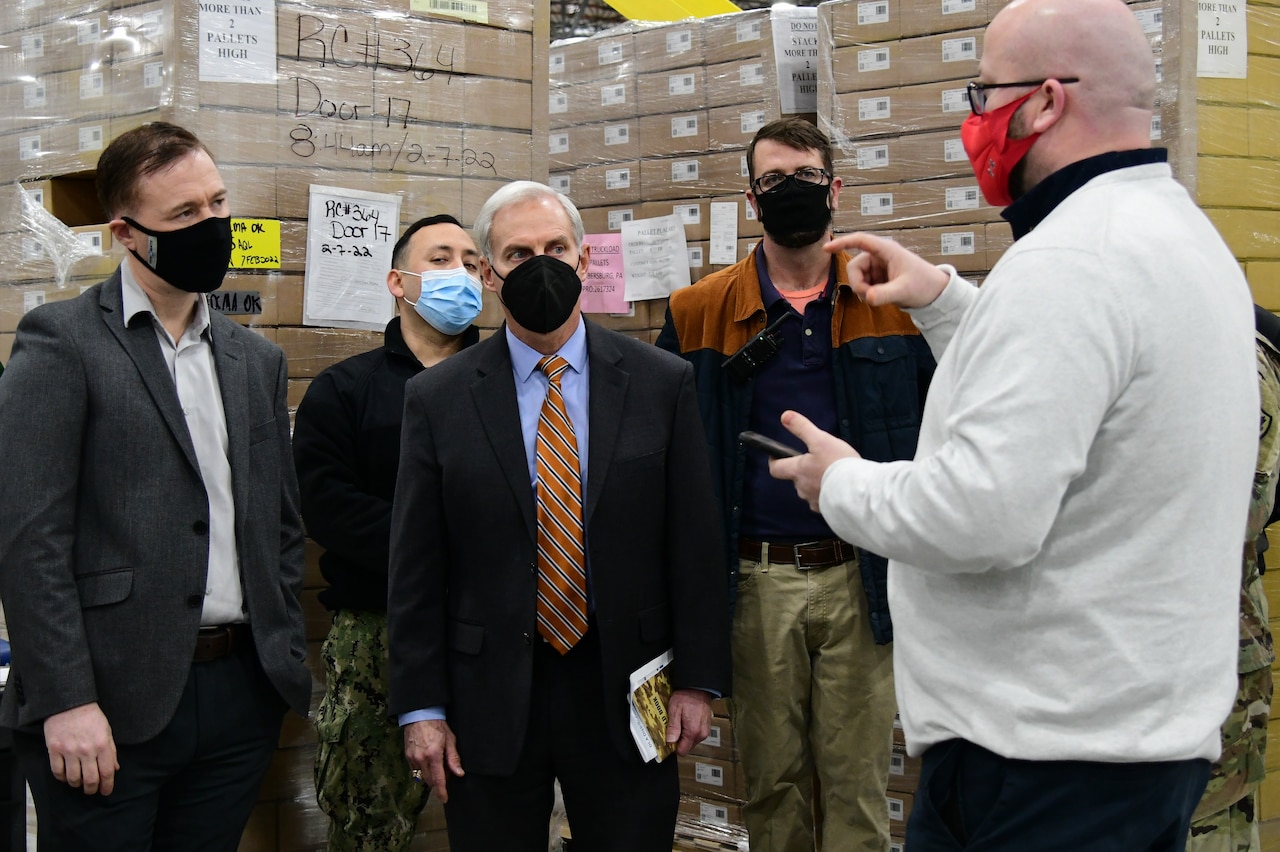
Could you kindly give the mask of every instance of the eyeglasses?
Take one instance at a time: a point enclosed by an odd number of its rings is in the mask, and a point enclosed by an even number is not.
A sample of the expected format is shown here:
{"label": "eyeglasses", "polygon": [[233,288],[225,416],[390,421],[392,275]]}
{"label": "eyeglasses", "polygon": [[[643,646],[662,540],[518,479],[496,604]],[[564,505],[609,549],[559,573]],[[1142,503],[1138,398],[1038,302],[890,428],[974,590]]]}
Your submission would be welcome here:
{"label": "eyeglasses", "polygon": [[969,82],[966,88],[969,104],[974,115],[982,115],[985,109],[986,91],[994,89],[1039,86],[1052,79],[1056,79],[1059,83],[1066,84],[1079,82],[1078,78],[1051,78],[1036,80],[1005,83],[989,83]]}
{"label": "eyeglasses", "polygon": [[813,167],[807,167],[798,170],[794,173],[789,175],[775,172],[764,174],[754,180],[750,185],[756,195],[768,193],[780,188],[789,181],[796,184],[823,186],[831,182],[833,175],[824,169]]}

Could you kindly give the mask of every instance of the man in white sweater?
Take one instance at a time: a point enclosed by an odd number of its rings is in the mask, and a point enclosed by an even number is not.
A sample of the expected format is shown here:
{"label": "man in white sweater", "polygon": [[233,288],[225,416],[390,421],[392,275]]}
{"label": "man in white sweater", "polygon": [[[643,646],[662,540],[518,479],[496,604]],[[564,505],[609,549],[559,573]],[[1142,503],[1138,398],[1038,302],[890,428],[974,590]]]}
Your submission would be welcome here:
{"label": "man in white sweater", "polygon": [[875,464],[791,411],[782,422],[808,445],[809,454],[771,463],[845,540],[889,556],[897,693],[909,754],[923,755],[923,774],[908,829],[908,850],[1181,850],[1235,691],[1239,563],[1256,450],[1258,399],[1250,293],[1232,254],[1148,141],[1155,86],[1153,57],[1138,21],[1119,0],[1015,0],[991,22],[963,138],[987,200],[1004,205],[1017,239],[979,290],[946,266],[935,267],[889,241],[859,234],[837,238],[827,248],[862,250],[849,265],[855,291],[871,303],[907,307],[938,359],[915,460]]}

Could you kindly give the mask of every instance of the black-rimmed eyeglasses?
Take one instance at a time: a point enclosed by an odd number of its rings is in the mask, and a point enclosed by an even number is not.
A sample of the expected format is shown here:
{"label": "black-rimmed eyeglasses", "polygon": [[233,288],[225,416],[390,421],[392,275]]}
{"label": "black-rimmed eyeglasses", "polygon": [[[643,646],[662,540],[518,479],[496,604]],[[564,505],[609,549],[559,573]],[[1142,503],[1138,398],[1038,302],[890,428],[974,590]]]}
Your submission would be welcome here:
{"label": "black-rimmed eyeglasses", "polygon": [[994,89],[1039,86],[1050,80],[1056,80],[1061,84],[1078,83],[1080,78],[1068,77],[1057,78],[1051,77],[1037,80],[1005,83],[986,83],[972,82],[968,83],[966,90],[971,111],[975,115],[982,115],[985,109],[986,91]]}
{"label": "black-rimmed eyeglasses", "polygon": [[816,167],[806,167],[798,170],[792,174],[784,174],[776,172],[767,173],[755,179],[750,185],[756,195],[768,193],[780,188],[789,181],[796,184],[822,186],[829,184],[833,177],[832,173]]}

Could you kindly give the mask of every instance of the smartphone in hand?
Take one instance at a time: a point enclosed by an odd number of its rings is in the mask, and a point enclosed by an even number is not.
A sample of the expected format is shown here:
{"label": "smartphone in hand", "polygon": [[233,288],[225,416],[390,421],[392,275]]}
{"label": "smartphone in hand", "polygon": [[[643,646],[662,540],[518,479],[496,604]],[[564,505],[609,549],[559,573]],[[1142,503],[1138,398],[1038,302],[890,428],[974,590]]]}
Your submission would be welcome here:
{"label": "smartphone in hand", "polygon": [[754,431],[742,431],[739,436],[740,442],[746,446],[763,451],[773,458],[779,459],[800,456],[803,452]]}

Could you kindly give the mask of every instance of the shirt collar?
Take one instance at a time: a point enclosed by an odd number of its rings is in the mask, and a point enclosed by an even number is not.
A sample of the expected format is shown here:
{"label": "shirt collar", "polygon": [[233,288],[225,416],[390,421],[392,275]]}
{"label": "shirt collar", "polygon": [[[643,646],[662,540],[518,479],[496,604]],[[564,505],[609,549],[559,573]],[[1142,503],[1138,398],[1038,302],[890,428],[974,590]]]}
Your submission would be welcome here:
{"label": "shirt collar", "polygon": [[1163,148],[1148,148],[1104,153],[1072,163],[1055,172],[1006,208],[1001,214],[1011,225],[1015,240],[1025,236],[1049,215],[1061,202],[1094,178],[1108,172],[1130,167],[1167,161],[1167,150]]}
{"label": "shirt collar", "polygon": [[[755,264],[760,287],[761,298],[767,313],[775,305],[784,298],[772,282],[767,266],[766,257],[764,253],[763,239],[757,245],[755,251]],[[832,291],[832,284],[837,281],[837,273],[838,265],[833,254],[827,285],[819,299],[828,299]]]}
{"label": "shirt collar", "polygon": [[[136,316],[142,313],[148,313],[155,322],[159,321],[151,301],[134,276],[127,260],[120,265],[122,292],[122,305],[125,327],[131,325]],[[192,323],[188,328],[186,334],[204,335],[210,327],[210,315],[207,299],[202,295],[198,295],[196,313]]]}
{"label": "shirt collar", "polygon": [[[522,383],[526,383],[537,367],[538,362],[545,356],[518,339],[507,324],[504,329],[516,378]],[[585,371],[587,355],[585,322],[579,314],[577,327],[570,337],[555,354],[565,359],[576,373],[580,375]]]}

